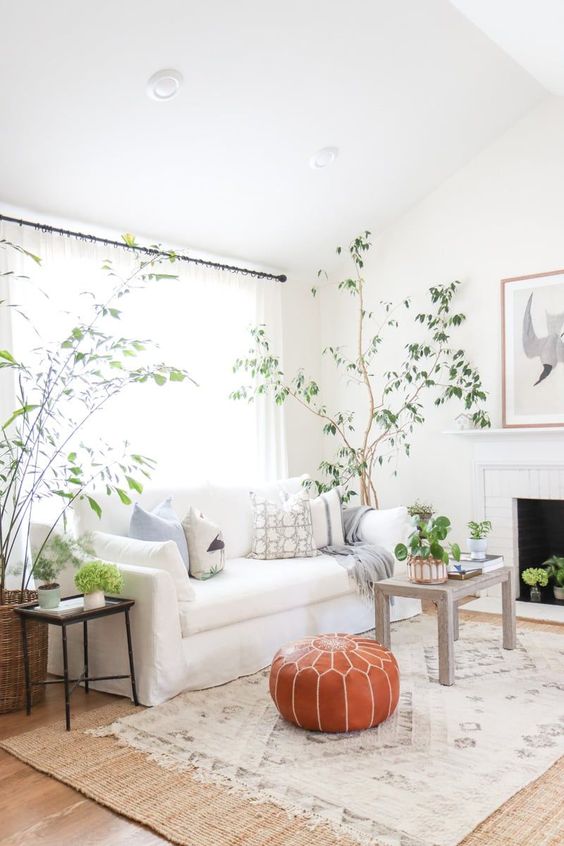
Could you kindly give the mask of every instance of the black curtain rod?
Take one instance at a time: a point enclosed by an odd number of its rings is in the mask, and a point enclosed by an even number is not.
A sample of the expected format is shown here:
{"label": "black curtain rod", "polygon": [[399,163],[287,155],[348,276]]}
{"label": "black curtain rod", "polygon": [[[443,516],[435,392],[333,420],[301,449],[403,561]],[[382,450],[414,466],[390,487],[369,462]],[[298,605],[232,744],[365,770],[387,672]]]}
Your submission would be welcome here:
{"label": "black curtain rod", "polygon": [[[100,243],[105,245],[143,253],[149,255],[167,257],[169,254],[156,248],[129,245],[124,242],[120,242],[93,235],[60,228],[49,225],[11,217],[0,213],[0,221],[3,221],[29,227],[45,233],[50,233],[85,241]],[[281,275],[236,266],[176,253],[174,257],[178,260],[203,266],[262,279],[278,281],[282,283],[287,281],[286,275]]]}

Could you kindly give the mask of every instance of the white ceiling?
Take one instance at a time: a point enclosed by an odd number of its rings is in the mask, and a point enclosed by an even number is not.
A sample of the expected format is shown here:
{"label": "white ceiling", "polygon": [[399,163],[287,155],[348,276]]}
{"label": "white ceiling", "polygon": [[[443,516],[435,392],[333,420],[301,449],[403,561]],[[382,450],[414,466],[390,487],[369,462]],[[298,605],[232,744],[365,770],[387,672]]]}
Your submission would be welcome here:
{"label": "white ceiling", "polygon": [[494,0],[450,0],[456,7],[497,44],[553,94],[564,95],[564,0]]}
{"label": "white ceiling", "polygon": [[[304,276],[330,260],[334,246],[367,227],[376,231],[441,182],[543,97],[543,88],[446,0],[165,0],[98,0],[84,5],[73,0],[40,3],[35,0],[0,1],[0,201],[72,219],[96,223],[224,255],[251,259]],[[177,99],[156,103],[145,95],[146,79],[159,68],[179,68],[186,81]],[[312,170],[307,162],[314,151],[331,144],[341,148],[337,162],[325,170]]]}

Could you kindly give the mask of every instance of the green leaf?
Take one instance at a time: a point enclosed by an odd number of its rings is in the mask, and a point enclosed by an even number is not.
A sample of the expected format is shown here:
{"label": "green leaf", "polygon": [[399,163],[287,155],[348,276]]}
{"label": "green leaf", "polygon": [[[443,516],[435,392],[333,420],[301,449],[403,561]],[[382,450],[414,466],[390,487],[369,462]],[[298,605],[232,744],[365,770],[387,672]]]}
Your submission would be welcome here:
{"label": "green leaf", "polygon": [[3,424],[3,428],[8,428],[14,420],[21,416],[28,414],[30,412],[40,407],[36,403],[35,405],[31,405],[25,405],[15,411],[7,421]]}
{"label": "green leaf", "polygon": [[461,550],[458,544],[454,543],[451,545],[450,552],[451,556],[457,561],[460,561],[461,557]]}
{"label": "green leaf", "polygon": [[16,364],[16,361],[12,355],[6,350],[0,350],[0,358],[1,358],[13,364]]}
{"label": "green leaf", "polygon": [[403,544],[397,544],[394,550],[394,554],[398,561],[402,561],[406,559],[408,555],[407,547]]}
{"label": "green leaf", "polygon": [[97,514],[98,518],[101,518],[102,512],[102,510],[100,506],[96,500],[90,496],[87,496],[87,499],[90,506],[93,511]]}
{"label": "green leaf", "polygon": [[159,373],[153,373],[153,378],[156,384],[160,386],[164,385],[167,381],[166,377],[163,375]]}
{"label": "green leaf", "polygon": [[138,245],[137,244],[136,239],[134,235],[130,233],[124,233],[121,237],[125,244],[130,247],[134,247]]}
{"label": "green leaf", "polygon": [[132,505],[132,500],[128,495],[125,490],[116,487],[114,489],[121,501],[125,505]]}
{"label": "green leaf", "polygon": [[135,491],[139,493],[143,493],[143,487],[141,483],[129,476],[125,476],[127,482],[130,489]]}

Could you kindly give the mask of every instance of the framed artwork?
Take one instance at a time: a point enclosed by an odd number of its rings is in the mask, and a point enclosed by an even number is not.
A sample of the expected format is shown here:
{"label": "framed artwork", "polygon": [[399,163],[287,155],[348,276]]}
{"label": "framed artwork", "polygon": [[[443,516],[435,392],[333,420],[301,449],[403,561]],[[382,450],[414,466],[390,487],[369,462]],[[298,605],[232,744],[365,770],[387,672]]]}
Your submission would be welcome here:
{"label": "framed artwork", "polygon": [[504,279],[501,284],[502,293],[503,379],[503,427],[521,427],[564,426],[564,270]]}

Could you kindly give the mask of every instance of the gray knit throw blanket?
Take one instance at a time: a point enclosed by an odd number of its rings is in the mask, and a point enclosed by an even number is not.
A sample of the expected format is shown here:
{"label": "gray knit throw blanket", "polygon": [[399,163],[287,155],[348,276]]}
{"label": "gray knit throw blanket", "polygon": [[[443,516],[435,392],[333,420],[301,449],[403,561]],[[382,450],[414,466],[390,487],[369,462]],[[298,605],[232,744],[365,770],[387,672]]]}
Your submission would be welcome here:
{"label": "gray knit throw blanket", "polygon": [[372,509],[368,506],[357,506],[343,509],[343,521],[345,540],[345,545],[333,546],[326,546],[321,551],[326,554],[333,556],[339,564],[347,570],[349,578],[353,583],[358,594],[369,601],[373,598],[373,583],[392,576],[394,569],[394,558],[390,552],[383,547],[361,541],[360,527],[365,514]]}

